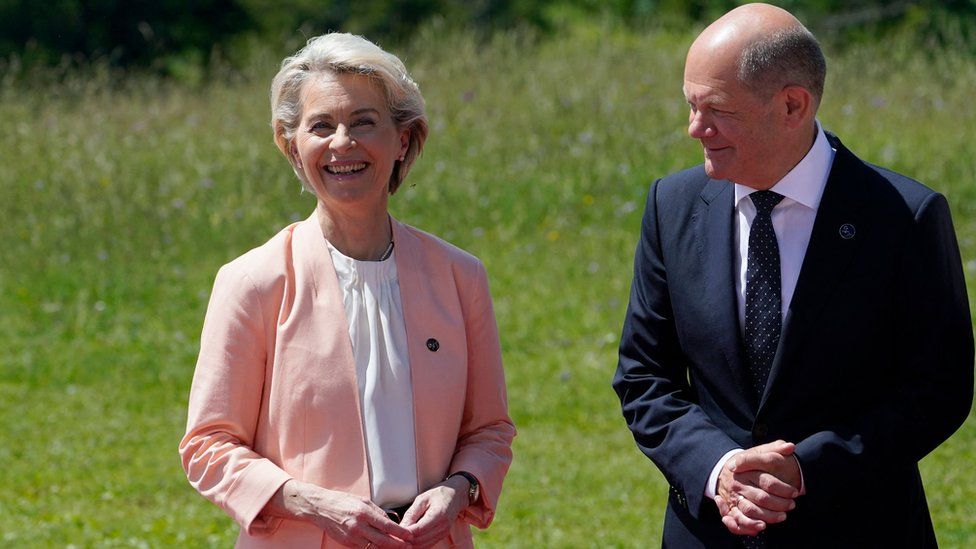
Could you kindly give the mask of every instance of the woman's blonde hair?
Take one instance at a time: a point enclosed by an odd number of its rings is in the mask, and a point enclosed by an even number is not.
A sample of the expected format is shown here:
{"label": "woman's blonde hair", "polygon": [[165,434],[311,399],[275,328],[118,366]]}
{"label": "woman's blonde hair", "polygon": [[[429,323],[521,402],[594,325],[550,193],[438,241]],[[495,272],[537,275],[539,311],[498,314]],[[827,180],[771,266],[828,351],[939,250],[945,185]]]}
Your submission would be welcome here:
{"label": "woman's blonde hair", "polygon": [[308,186],[289,149],[294,138],[302,114],[301,93],[305,83],[316,74],[324,73],[365,75],[381,85],[387,101],[387,106],[399,130],[409,129],[409,144],[403,160],[395,162],[389,183],[389,193],[394,193],[400,186],[417,156],[421,153],[429,131],[424,101],[417,84],[410,76],[401,60],[363,37],[345,33],[330,33],[310,39],[300,51],[283,60],[279,71],[272,81],[270,94],[274,137],[275,143],[292,165],[306,189],[314,193]]}

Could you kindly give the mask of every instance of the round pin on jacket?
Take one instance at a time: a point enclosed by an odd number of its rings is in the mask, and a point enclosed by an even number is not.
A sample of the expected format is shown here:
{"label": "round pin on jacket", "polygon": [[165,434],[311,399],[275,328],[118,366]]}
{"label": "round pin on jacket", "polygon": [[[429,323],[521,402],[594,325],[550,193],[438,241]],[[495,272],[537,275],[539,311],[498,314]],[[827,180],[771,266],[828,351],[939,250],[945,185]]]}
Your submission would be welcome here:
{"label": "round pin on jacket", "polygon": [[851,239],[855,236],[856,232],[854,224],[846,223],[840,226],[839,231],[840,236],[844,239]]}
{"label": "round pin on jacket", "polygon": [[439,343],[436,339],[432,338],[430,338],[426,341],[426,345],[428,349],[432,352],[436,352],[439,348]]}

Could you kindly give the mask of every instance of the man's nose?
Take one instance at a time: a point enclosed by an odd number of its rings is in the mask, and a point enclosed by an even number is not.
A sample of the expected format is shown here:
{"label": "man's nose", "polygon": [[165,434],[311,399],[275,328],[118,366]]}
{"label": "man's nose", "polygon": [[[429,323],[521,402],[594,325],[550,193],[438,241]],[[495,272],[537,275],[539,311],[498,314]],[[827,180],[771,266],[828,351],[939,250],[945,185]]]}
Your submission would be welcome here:
{"label": "man's nose", "polygon": [[689,120],[688,132],[689,136],[695,139],[700,139],[714,136],[716,132],[710,120],[707,119],[701,111],[691,114]]}

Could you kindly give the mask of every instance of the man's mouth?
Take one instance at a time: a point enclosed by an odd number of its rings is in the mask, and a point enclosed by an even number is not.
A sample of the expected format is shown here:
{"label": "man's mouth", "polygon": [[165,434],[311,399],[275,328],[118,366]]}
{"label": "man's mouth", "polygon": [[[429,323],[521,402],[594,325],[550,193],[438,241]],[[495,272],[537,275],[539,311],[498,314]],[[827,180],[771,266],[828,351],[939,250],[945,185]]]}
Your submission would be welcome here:
{"label": "man's mouth", "polygon": [[354,164],[330,165],[325,167],[325,170],[331,174],[336,175],[346,175],[360,172],[366,168],[368,164],[366,163],[356,163]]}

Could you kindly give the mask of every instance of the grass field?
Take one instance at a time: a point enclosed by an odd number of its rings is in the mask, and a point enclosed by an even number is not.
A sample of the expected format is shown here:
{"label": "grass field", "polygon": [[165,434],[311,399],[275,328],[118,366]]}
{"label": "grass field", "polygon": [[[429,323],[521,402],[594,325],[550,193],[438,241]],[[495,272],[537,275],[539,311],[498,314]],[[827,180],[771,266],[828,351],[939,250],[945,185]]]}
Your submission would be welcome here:
{"label": "grass field", "polygon": [[[27,90],[0,77],[0,431],[0,547],[92,547],[231,546],[237,525],[187,486],[176,450],[185,422],[186,402],[207,298],[216,269],[314,207],[271,142],[266,88],[276,69],[277,55],[258,55],[243,75],[217,74],[199,88],[99,71]],[[667,485],[652,464],[636,450],[609,385],[630,281],[630,266],[646,189],[653,178],[701,162],[697,145],[685,135],[686,108],[680,92],[683,54],[693,34],[637,33],[595,25],[542,41],[519,33],[499,34],[486,44],[429,29],[400,53],[425,91],[432,129],[428,147],[391,207],[399,218],[446,238],[480,256],[488,266],[502,335],[512,414],[519,429],[514,461],[494,526],[476,538],[482,547],[648,547],[658,545]],[[976,292],[976,154],[970,129],[976,127],[976,62],[953,49],[919,49],[903,38],[828,54],[829,78],[820,119],[862,157],[915,177],[946,194],[953,209],[971,296]],[[921,465],[940,542],[945,547],[976,547],[976,416]]]}

